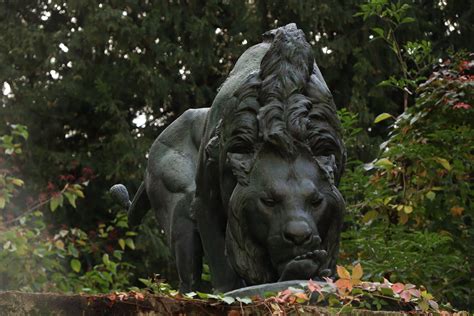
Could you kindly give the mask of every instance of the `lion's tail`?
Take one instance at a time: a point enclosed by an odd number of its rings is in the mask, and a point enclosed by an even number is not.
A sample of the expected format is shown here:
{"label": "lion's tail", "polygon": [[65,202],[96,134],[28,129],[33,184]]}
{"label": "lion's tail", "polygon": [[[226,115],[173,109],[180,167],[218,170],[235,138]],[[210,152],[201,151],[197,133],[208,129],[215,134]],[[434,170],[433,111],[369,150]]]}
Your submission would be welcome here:
{"label": "lion's tail", "polygon": [[149,204],[148,199],[146,194],[143,194],[145,190],[145,183],[143,180],[131,202],[130,200],[129,193],[126,187],[122,184],[116,184],[111,187],[109,191],[112,196],[117,203],[121,206],[128,211],[128,221],[129,225],[134,226],[138,225],[141,221],[148,210],[149,209],[148,205],[144,205],[144,202]]}

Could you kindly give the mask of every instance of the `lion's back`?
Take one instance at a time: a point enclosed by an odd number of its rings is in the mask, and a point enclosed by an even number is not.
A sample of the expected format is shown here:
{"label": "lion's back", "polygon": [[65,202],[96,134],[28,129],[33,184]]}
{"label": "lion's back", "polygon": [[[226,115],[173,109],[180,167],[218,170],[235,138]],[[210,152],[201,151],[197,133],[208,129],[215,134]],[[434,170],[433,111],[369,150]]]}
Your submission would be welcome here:
{"label": "lion's back", "polygon": [[251,47],[244,52],[238,60],[227,78],[220,88],[212,104],[208,119],[208,131],[211,132],[213,128],[217,125],[218,121],[222,118],[222,114],[226,106],[230,106],[235,92],[245,81],[250,74],[260,71],[260,64],[263,57],[270,47],[270,43],[262,42]]}

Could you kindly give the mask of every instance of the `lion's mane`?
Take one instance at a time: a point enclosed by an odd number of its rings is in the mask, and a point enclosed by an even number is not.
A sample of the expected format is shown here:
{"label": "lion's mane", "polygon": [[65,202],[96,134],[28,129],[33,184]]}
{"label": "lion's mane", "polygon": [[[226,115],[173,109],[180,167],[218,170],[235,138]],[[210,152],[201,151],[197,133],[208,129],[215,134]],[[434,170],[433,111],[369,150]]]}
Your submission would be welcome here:
{"label": "lion's mane", "polygon": [[[242,86],[234,94],[235,105],[224,116],[222,125],[221,148],[227,154],[245,154],[254,160],[262,144],[272,145],[276,153],[286,157],[294,157],[303,150],[311,153],[317,163],[335,185],[339,183],[345,160],[345,151],[340,132],[340,123],[337,117],[335,104],[321,74],[314,61],[312,50],[303,32],[291,24],[272,31],[273,42],[261,61],[260,71],[250,74]],[[233,267],[245,280],[249,284],[256,284],[272,282],[278,278],[276,271],[272,271],[267,251],[254,243],[242,212],[246,202],[235,199],[236,191],[230,200],[226,236],[226,251]],[[317,158],[321,156],[334,156],[334,166],[328,170]],[[333,249],[335,245],[327,245]]]}

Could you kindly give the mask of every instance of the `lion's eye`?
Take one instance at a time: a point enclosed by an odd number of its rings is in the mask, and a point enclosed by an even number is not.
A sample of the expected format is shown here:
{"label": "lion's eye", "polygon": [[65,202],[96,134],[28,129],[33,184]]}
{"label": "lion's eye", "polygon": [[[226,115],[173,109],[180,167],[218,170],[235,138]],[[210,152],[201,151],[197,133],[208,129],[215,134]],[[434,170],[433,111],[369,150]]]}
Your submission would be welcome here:
{"label": "lion's eye", "polygon": [[276,205],[276,201],[274,199],[270,198],[262,198],[260,199],[263,204],[269,207],[272,207]]}
{"label": "lion's eye", "polygon": [[318,206],[317,205],[321,204],[322,200],[323,200],[322,196],[318,195],[314,196],[313,196],[311,200],[311,204],[314,206]]}

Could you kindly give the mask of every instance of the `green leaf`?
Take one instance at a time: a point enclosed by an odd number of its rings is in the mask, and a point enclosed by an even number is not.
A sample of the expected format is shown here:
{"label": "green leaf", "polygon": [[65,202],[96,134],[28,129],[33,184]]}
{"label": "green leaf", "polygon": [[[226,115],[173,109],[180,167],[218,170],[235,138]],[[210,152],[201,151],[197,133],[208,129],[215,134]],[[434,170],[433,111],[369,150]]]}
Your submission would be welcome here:
{"label": "green leaf", "polygon": [[450,171],[452,168],[448,160],[444,159],[445,158],[435,157],[434,159],[443,166],[446,170]]}
{"label": "green leaf", "polygon": [[135,248],[134,242],[131,238],[127,238],[125,241],[126,245],[131,249],[134,250]]}
{"label": "green leaf", "polygon": [[372,28],[373,33],[374,32],[380,37],[384,38],[384,30],[381,28],[374,27],[376,28]]}
{"label": "green leaf", "polygon": [[373,164],[376,166],[382,167],[386,169],[392,168],[393,167],[393,163],[390,160],[386,158],[383,158],[378,160]]}
{"label": "green leaf", "polygon": [[251,304],[252,302],[252,300],[250,298],[246,297],[242,298],[238,297],[236,299],[237,301],[242,303],[245,304]]}
{"label": "green leaf", "polygon": [[367,223],[372,220],[378,217],[379,213],[375,210],[371,210],[364,214],[363,219],[362,218],[363,223]]}
{"label": "green leaf", "polygon": [[392,289],[388,287],[382,287],[378,290],[380,291],[382,295],[384,295],[392,297],[394,296],[394,293]]}
{"label": "green leaf", "polygon": [[69,192],[66,192],[64,193],[69,203],[75,208],[76,208],[76,200],[77,196]]}
{"label": "green leaf", "polygon": [[138,280],[144,284],[145,286],[150,287],[152,286],[153,282],[149,279],[139,278]]}
{"label": "green leaf", "polygon": [[228,304],[229,304],[229,305],[234,303],[235,302],[235,298],[228,296],[226,296],[222,298],[222,302],[223,301]]}
{"label": "green leaf", "polygon": [[393,116],[391,114],[387,113],[384,113],[380,114],[375,118],[374,123],[378,123],[389,118],[393,118]]}
{"label": "green leaf", "polygon": [[80,257],[79,256],[79,253],[75,246],[71,243],[69,243],[67,249],[68,247],[68,250],[69,254],[76,258]]}
{"label": "green leaf", "polygon": [[61,204],[62,207],[63,201],[63,196],[61,195],[57,195],[53,196],[50,202],[50,209],[53,213]]}
{"label": "green leaf", "polygon": [[125,240],[123,239],[119,239],[118,241],[119,245],[123,251],[125,248]]}
{"label": "green leaf", "polygon": [[4,197],[0,197],[0,209],[3,209],[5,207],[6,203],[6,201]]}
{"label": "green leaf", "polygon": [[110,263],[109,255],[108,254],[104,254],[102,258],[102,260],[105,265],[109,265]]}
{"label": "green leaf", "polygon": [[277,296],[277,292],[271,291],[265,291],[267,292],[263,292],[265,293],[263,294],[265,298]]}
{"label": "green leaf", "polygon": [[202,299],[207,299],[209,296],[209,294],[197,291],[197,293],[196,291],[198,297]]}
{"label": "green leaf", "polygon": [[428,191],[430,192],[426,193],[426,197],[430,200],[433,201],[435,198],[436,197],[436,193],[432,191]]}
{"label": "green leaf", "polygon": [[407,23],[411,23],[416,21],[416,19],[412,17],[405,17],[405,19],[404,17],[400,23],[401,24]]}
{"label": "green leaf", "polygon": [[73,271],[77,273],[79,273],[81,269],[81,263],[80,261],[76,259],[72,259],[70,263],[70,265]]}
{"label": "green leaf", "polygon": [[114,257],[118,259],[118,260],[122,260],[122,251],[118,250],[115,250],[113,253]]}

